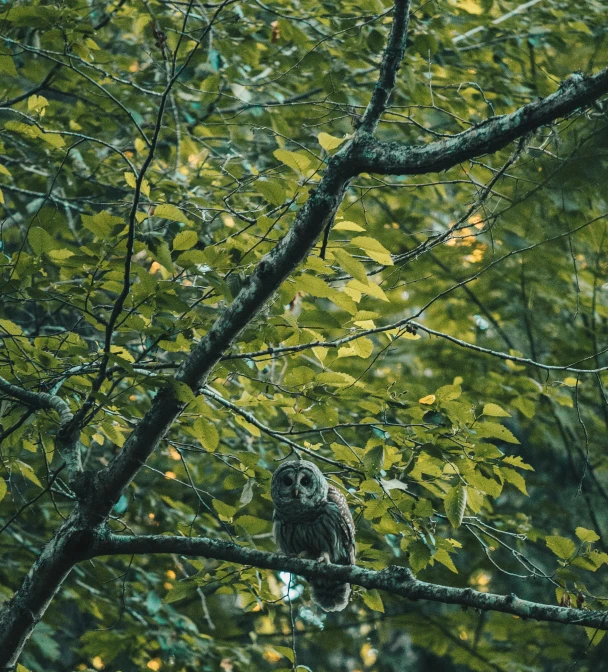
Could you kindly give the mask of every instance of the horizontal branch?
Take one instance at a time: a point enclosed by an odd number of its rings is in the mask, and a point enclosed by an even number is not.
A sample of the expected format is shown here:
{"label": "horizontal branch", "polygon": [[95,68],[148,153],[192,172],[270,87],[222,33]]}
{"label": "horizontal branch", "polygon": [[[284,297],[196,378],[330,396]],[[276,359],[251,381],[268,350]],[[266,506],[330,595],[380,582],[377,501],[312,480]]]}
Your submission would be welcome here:
{"label": "horizontal branch", "polygon": [[510,114],[491,118],[474,127],[447,139],[419,146],[410,146],[394,142],[381,142],[369,135],[361,136],[358,142],[352,145],[350,156],[352,174],[364,172],[400,175],[417,175],[445,170],[469,159],[498,151],[514,140],[592,103],[608,92],[608,67],[593,76],[574,75],[563,81],[556,92],[543,99],[528,104]]}
{"label": "horizontal branch", "polygon": [[383,570],[377,571],[353,565],[346,566],[322,563],[244,547],[234,543],[202,537],[176,537],[160,535],[138,536],[123,536],[104,531],[97,534],[91,546],[88,557],[118,555],[171,553],[215,559],[265,569],[288,572],[309,578],[333,579],[370,589],[378,589],[413,600],[425,600],[511,614],[525,619],[583,626],[608,631],[608,612],[585,610],[543,604],[521,599],[514,595],[501,595],[476,591],[470,588],[457,588],[429,583],[416,579],[407,568],[400,566],[391,566]]}
{"label": "horizontal branch", "polygon": [[43,392],[37,392],[15,385],[0,376],[0,390],[23,403],[32,410],[45,409],[54,410],[59,416],[59,430],[57,434],[57,443],[60,452],[65,461],[71,481],[82,472],[82,463],[78,441],[78,432],[71,430],[70,425],[74,417],[68,404],[59,396]]}
{"label": "horizontal branch", "polygon": [[60,425],[64,426],[72,420],[73,416],[68,405],[64,400],[57,396],[42,392],[35,392],[13,384],[0,376],[0,390],[12,397],[22,402],[27,406],[35,410],[42,409],[49,409],[54,410],[58,413],[60,420]]}

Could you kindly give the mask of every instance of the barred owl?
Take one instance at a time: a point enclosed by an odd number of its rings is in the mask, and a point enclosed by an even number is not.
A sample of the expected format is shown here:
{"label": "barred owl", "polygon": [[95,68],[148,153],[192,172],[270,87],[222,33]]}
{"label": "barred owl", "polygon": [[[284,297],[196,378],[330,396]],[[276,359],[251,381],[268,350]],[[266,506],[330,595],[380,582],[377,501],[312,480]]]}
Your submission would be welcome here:
{"label": "barred owl", "polygon": [[[282,552],[310,559],[344,565],[355,563],[355,529],[353,519],[344,496],[339,490],[328,482],[321,471],[311,462],[302,460],[285,462],[272,474],[271,495],[275,506],[274,517],[274,538]],[[350,585],[324,579],[312,579],[310,583],[312,600],[325,611],[340,611],[347,606],[351,590]]]}

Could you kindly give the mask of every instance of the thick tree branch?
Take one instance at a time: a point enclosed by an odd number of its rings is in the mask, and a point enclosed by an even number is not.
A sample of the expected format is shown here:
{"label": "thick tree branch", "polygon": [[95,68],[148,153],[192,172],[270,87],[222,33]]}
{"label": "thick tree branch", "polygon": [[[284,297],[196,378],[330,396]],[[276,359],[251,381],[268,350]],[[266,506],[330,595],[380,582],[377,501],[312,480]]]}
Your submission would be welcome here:
{"label": "thick tree branch", "polygon": [[175,537],[159,535],[141,536],[122,536],[105,531],[99,533],[92,545],[89,557],[104,555],[126,555],[148,553],[170,553],[209,558],[278,571],[285,571],[309,578],[326,578],[361,586],[368,589],[378,589],[413,600],[425,600],[511,614],[526,619],[596,628],[600,630],[608,630],[608,612],[585,610],[543,604],[521,599],[512,594],[506,596],[476,591],[470,588],[456,588],[428,583],[414,578],[409,570],[401,566],[391,566],[383,570],[377,571],[357,566],[346,566],[321,563],[248,548],[229,542],[201,537]]}
{"label": "thick tree branch", "polygon": [[593,76],[574,75],[563,81],[558,90],[544,99],[530,103],[510,114],[491,118],[472,128],[448,139],[420,146],[409,146],[393,142],[380,142],[368,135],[360,137],[353,147],[351,157],[353,174],[364,172],[400,175],[417,175],[445,170],[469,159],[498,151],[514,140],[590,104],[608,92],[608,67]]}

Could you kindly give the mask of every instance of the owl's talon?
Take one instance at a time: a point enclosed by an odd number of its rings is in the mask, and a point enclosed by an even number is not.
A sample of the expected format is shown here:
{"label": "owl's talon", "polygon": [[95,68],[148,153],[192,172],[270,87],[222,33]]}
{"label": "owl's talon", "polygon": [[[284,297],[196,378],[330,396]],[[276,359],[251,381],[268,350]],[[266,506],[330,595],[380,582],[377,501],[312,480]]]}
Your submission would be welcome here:
{"label": "owl's talon", "polygon": [[324,552],[318,559],[317,557],[317,562],[324,564],[330,564],[331,561],[328,553]]}

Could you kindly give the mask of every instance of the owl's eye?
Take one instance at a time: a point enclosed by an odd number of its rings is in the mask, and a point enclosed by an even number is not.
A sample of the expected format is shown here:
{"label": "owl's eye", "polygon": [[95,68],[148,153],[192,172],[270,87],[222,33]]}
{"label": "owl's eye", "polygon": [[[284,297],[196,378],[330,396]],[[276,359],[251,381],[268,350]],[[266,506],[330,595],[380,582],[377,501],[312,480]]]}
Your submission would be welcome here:
{"label": "owl's eye", "polygon": [[301,480],[300,482],[301,484],[302,485],[306,487],[310,485],[312,481],[310,476],[306,475],[304,475]]}
{"label": "owl's eye", "polygon": [[293,479],[291,476],[287,475],[285,475],[282,479],[282,483],[286,486],[291,486],[293,483]]}

